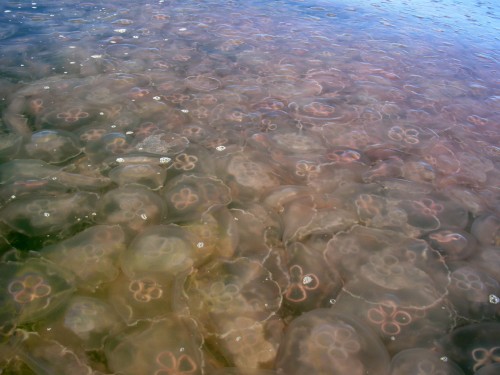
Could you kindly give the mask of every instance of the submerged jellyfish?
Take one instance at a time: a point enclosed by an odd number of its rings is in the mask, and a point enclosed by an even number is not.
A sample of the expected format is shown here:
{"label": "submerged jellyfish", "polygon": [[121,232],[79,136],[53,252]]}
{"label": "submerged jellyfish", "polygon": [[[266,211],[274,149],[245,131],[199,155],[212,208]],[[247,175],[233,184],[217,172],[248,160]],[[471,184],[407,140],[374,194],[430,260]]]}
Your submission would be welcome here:
{"label": "submerged jellyfish", "polygon": [[[239,258],[229,261],[214,261],[202,267],[187,278],[184,288],[186,303],[192,315],[198,319],[207,333],[221,335],[225,332],[225,325],[238,317],[247,318],[247,322],[262,322],[274,315],[281,305],[281,292],[277,283],[271,279],[271,274],[260,263],[244,258]],[[239,326],[241,330],[250,326]]]}
{"label": "submerged jellyfish", "polygon": [[475,373],[483,368],[500,363],[500,323],[494,322],[486,322],[482,323],[472,324],[457,328],[439,341],[440,353],[455,361],[466,373]]}
{"label": "submerged jellyfish", "polygon": [[195,255],[195,248],[190,238],[190,234],[181,227],[172,224],[170,225],[160,225],[147,228],[143,232],[138,235],[127,249],[121,253],[120,261],[123,272],[130,278],[134,279],[157,275],[161,278],[169,279],[190,270],[196,260]]}
{"label": "submerged jellyfish", "polygon": [[[104,340],[107,336],[115,332],[122,327],[122,323],[118,318],[112,307],[101,299],[91,297],[75,296],[69,300],[65,308],[64,313],[55,320],[48,323],[49,327],[45,331],[44,336],[53,338],[59,342],[73,347],[82,346],[87,350],[96,350],[102,348]],[[45,330],[41,328],[41,332]]]}
{"label": "submerged jellyfish", "polygon": [[97,221],[106,224],[119,224],[135,232],[137,232],[149,225],[159,223],[164,217],[166,210],[160,197],[149,189],[140,187],[121,187],[108,192],[99,200],[97,208]]}
{"label": "submerged jellyfish", "polygon": [[150,322],[143,322],[133,326],[129,330],[107,340],[105,348],[106,358],[110,369],[114,372],[126,375],[147,374],[183,374],[198,375],[202,374],[203,359],[201,350],[202,340],[197,330],[196,324],[189,318],[170,315],[165,318]]}
{"label": "submerged jellyfish", "polygon": [[38,374],[92,374],[93,370],[90,365],[88,358],[80,352],[65,346],[55,340],[46,338],[37,333],[20,330],[16,330],[16,337],[9,345],[14,353],[26,364],[33,373]]}
{"label": "submerged jellyfish", "polygon": [[23,263],[4,263],[0,265],[2,277],[0,284],[0,290],[2,297],[2,309],[1,313],[3,329],[7,325],[14,326],[19,323],[32,322],[38,319],[46,317],[65,302],[74,291],[73,276],[46,259],[32,258]]}
{"label": "submerged jellyfish", "polygon": [[315,250],[299,242],[286,244],[286,263],[289,278],[287,287],[283,292],[283,303],[285,311],[293,315],[298,315],[304,312],[312,310],[319,307],[326,307],[330,306],[331,300],[335,299],[342,286],[342,282],[338,273],[325,262],[320,252],[315,253]]}
{"label": "submerged jellyfish", "polygon": [[4,223],[14,231],[33,237],[51,234],[58,232],[64,232],[70,229],[83,220],[88,219],[94,208],[97,198],[96,194],[84,192],[79,192],[72,194],[62,194],[57,196],[39,195],[26,196],[12,201],[5,206],[0,212]]}
{"label": "submerged jellyfish", "polygon": [[231,187],[233,194],[240,198],[251,197],[255,197],[256,194],[260,195],[266,191],[279,185],[279,180],[276,174],[270,166],[262,160],[252,158],[251,155],[237,154],[231,158],[227,166],[227,173],[230,177],[226,183]]}
{"label": "submerged jellyfish", "polygon": [[229,188],[220,180],[212,177],[205,177],[183,174],[169,181],[165,188],[165,196],[169,210],[169,216],[172,221],[188,221],[199,218],[202,214],[214,207],[225,206],[231,202],[231,196]]}
{"label": "submerged jellyfish", "polygon": [[80,288],[93,291],[104,283],[112,281],[118,276],[119,272],[118,257],[122,253],[126,246],[125,239],[125,234],[120,226],[95,225],[60,243],[43,248],[41,251],[42,256],[51,260],[58,265],[74,274],[76,278],[76,285]]}
{"label": "submerged jellyfish", "polygon": [[348,374],[361,375],[368,372],[374,375],[386,375],[389,365],[389,357],[382,343],[370,330],[353,318],[349,318],[339,314],[335,314],[331,309],[316,309],[302,315],[291,322],[286,331],[285,336],[280,346],[276,362],[276,367],[279,373],[290,375],[297,374]]}
{"label": "submerged jellyfish", "polygon": [[411,349],[403,350],[392,358],[389,375],[440,375],[464,375],[463,371],[454,363],[449,359],[444,360],[436,353],[429,349],[417,348]]}
{"label": "submerged jellyfish", "polygon": [[166,177],[166,170],[159,166],[144,164],[133,164],[129,165],[117,166],[110,171],[109,176],[111,180],[120,186],[137,185],[146,187],[152,190],[157,190],[163,187]]}
{"label": "submerged jellyfish", "polygon": [[158,273],[147,276],[127,277],[126,275],[122,275],[109,285],[109,299],[114,309],[123,320],[129,325],[135,324],[141,320],[148,320],[159,319],[169,314],[173,311],[172,300],[172,294],[174,290],[174,279],[165,277]]}
{"label": "submerged jellyfish", "polygon": [[43,160],[49,163],[53,163],[55,164],[62,163],[78,155],[83,151],[79,144],[78,139],[74,134],[61,130],[43,130],[32,134],[30,142],[25,145],[26,152],[30,157]]}

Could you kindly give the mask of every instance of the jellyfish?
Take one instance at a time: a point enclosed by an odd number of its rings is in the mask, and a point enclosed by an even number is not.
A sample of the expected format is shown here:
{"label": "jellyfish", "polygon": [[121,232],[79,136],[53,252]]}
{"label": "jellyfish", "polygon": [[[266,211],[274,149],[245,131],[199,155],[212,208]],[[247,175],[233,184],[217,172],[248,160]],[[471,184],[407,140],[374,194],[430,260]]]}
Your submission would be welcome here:
{"label": "jellyfish", "polygon": [[241,199],[254,197],[263,193],[272,188],[279,186],[280,182],[276,174],[270,165],[259,159],[255,159],[248,155],[239,154],[232,156],[227,166],[226,172],[228,176],[227,183],[231,188],[233,195]]}
{"label": "jellyfish", "polygon": [[77,347],[81,346],[87,350],[97,350],[102,348],[105,338],[123,328],[123,325],[110,305],[99,298],[79,296],[73,296],[67,303],[63,313],[55,320],[43,323],[39,330],[44,337],[53,339],[71,347]]}
{"label": "jellyfish", "polygon": [[146,374],[183,374],[198,375],[202,374],[203,358],[201,348],[203,341],[197,330],[196,325],[192,319],[185,317],[179,317],[175,315],[170,315],[164,318],[149,322],[143,322],[133,326],[128,330],[110,338],[105,344],[105,352],[108,365],[111,371],[125,375]]}
{"label": "jellyfish", "polygon": [[[363,286],[368,289],[375,289],[375,291],[365,293],[369,298],[351,293],[352,287],[352,282],[347,282],[344,289],[333,301],[331,308],[335,313],[356,318],[377,335],[384,344],[390,355],[394,355],[402,350],[418,347],[432,348],[435,342],[448,332],[454,323],[453,312],[444,299],[434,295],[433,303],[419,306],[419,300],[417,291],[405,293],[391,290],[381,290],[367,283]],[[411,303],[406,302],[413,297],[415,300]]]}
{"label": "jellyfish", "polygon": [[96,221],[103,224],[118,224],[135,232],[140,231],[150,224],[157,224],[163,219],[166,212],[163,202],[159,196],[147,188],[139,187],[121,187],[108,192],[98,201]]}
{"label": "jellyfish", "polygon": [[206,177],[183,174],[169,181],[165,188],[165,196],[169,210],[169,216],[171,220],[177,222],[188,221],[199,218],[201,214],[208,211],[211,207],[226,206],[231,202],[231,196],[229,188],[220,180],[212,177]]}
{"label": "jellyfish", "polygon": [[499,340],[500,334],[500,323],[494,322],[484,322],[464,326],[456,328],[439,341],[439,353],[451,359],[459,365],[465,373],[475,373],[484,368],[500,363],[500,344]]}
{"label": "jellyfish", "polygon": [[62,163],[73,158],[81,153],[82,149],[79,144],[77,137],[72,133],[61,130],[41,130],[43,131],[34,132],[29,143],[25,144],[25,151],[30,157],[46,161],[46,162],[56,164]]}
{"label": "jellyfish", "polygon": [[417,375],[421,374],[432,375],[437,375],[441,374],[446,375],[464,375],[464,372],[454,363],[449,359],[445,359],[441,357],[436,353],[431,350],[422,348],[405,349],[392,358],[389,375]]}
{"label": "jellyfish", "polygon": [[[232,260],[212,261],[197,270],[187,278],[184,287],[185,302],[191,314],[200,321],[204,331],[210,334],[221,334],[225,332],[224,325],[237,317],[248,318],[246,322],[264,322],[276,313],[280,307],[282,299],[280,289],[277,283],[271,279],[271,274],[260,263],[244,258],[237,258]],[[242,330],[248,326],[240,326]]]}
{"label": "jellyfish", "polygon": [[312,247],[299,242],[293,242],[286,245],[285,255],[286,259],[286,266],[288,270],[288,285],[283,291],[283,307],[284,313],[292,315],[298,315],[304,312],[323,307],[330,307],[332,299],[334,300],[342,287],[342,282],[339,275],[334,268],[330,268],[324,261],[321,252],[316,252]]}
{"label": "jellyfish", "polygon": [[86,290],[94,291],[105,283],[112,281],[118,277],[119,272],[118,257],[126,248],[125,235],[124,231],[118,226],[97,225],[86,229],[70,238],[53,245],[47,246],[40,251],[43,257],[49,259],[74,275],[76,285],[80,288]]}
{"label": "jellyfish", "polygon": [[120,260],[121,267],[125,274],[130,278],[139,278],[154,275],[160,275],[167,279],[190,270],[195,261],[195,247],[191,240],[189,233],[179,226],[171,224],[172,225],[160,225],[149,227],[143,231],[137,236],[126,250],[121,253]]}
{"label": "jellyfish", "polygon": [[472,265],[463,265],[454,269],[450,274],[451,282],[448,288],[449,292],[449,298],[458,315],[463,319],[471,321],[483,321],[489,319],[494,319],[500,315],[500,310],[497,304],[499,303],[498,296],[500,296],[500,283],[493,277],[479,268]]}
{"label": "jellyfish", "polygon": [[81,222],[89,219],[96,203],[97,198],[96,194],[80,191],[82,192],[63,194],[54,196],[39,194],[34,194],[16,199],[7,204],[1,211],[1,215],[5,224],[14,231],[30,237],[34,237],[58,233],[64,233],[74,227]]}
{"label": "jellyfish", "polygon": [[22,330],[16,330],[16,339],[13,339],[9,345],[14,353],[24,362],[33,373],[38,374],[89,374],[93,372],[89,358],[80,350],[76,350],[73,348],[67,347],[55,340],[46,338],[40,334],[33,332],[29,332]]}
{"label": "jellyfish", "polygon": [[74,290],[74,279],[72,275],[51,262],[40,258],[31,258],[23,263],[15,262],[4,263],[0,265],[2,272],[2,278],[0,286],[0,291],[3,299],[1,317],[2,315],[2,329],[7,325],[13,326],[27,322],[32,322],[48,316],[65,302],[70,297]]}
{"label": "jellyfish", "polygon": [[349,373],[359,375],[369,372],[375,375],[379,374],[383,375],[387,373],[389,366],[389,357],[385,348],[378,338],[368,329],[356,319],[335,313],[330,309],[323,308],[310,311],[293,320],[287,329],[282,343],[279,349],[276,361],[276,368],[279,373],[296,374],[316,373],[343,374]]}
{"label": "jellyfish", "polygon": [[477,242],[471,234],[463,230],[443,228],[430,233],[426,237],[426,239],[431,246],[433,248],[440,252],[446,259],[452,261],[465,259],[472,255],[476,251]]}
{"label": "jellyfish", "polygon": [[488,246],[500,246],[500,218],[492,214],[487,214],[487,213],[477,217],[474,221],[471,228],[471,233],[474,235],[481,245]]}
{"label": "jellyfish", "polygon": [[22,145],[23,139],[22,135],[11,133],[7,134],[1,134],[0,141],[0,161],[2,163],[15,158],[20,150]]}
{"label": "jellyfish", "polygon": [[163,167],[146,164],[135,164],[131,165],[126,165],[115,167],[108,173],[111,180],[120,186],[126,186],[137,185],[148,188],[152,190],[158,190],[163,187],[166,177],[166,171]]}

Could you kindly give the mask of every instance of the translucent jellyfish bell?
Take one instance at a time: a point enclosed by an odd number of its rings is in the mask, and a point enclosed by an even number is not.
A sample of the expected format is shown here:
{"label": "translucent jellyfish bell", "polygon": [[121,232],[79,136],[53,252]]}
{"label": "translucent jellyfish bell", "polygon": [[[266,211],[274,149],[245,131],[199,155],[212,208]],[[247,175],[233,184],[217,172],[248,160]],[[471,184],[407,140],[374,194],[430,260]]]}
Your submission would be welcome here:
{"label": "translucent jellyfish bell", "polygon": [[299,242],[286,244],[286,266],[288,270],[288,284],[283,294],[283,300],[284,310],[292,315],[299,315],[304,312],[308,311],[321,307],[329,307],[332,299],[336,298],[342,286],[342,281],[338,273],[323,260],[322,254]]}
{"label": "translucent jellyfish bell", "polygon": [[102,348],[105,338],[123,328],[123,322],[119,319],[112,307],[102,299],[83,296],[73,296],[67,303],[63,312],[53,320],[41,323],[38,331],[44,338],[56,340],[58,342],[73,348],[82,347],[88,350],[97,350]]}
{"label": "translucent jellyfish bell", "polygon": [[143,186],[153,190],[157,190],[163,187],[166,177],[166,170],[159,166],[143,164],[133,164],[129,165],[117,166],[110,171],[109,176],[111,180],[120,186],[135,185]]}
{"label": "translucent jellyfish bell", "polygon": [[121,253],[126,247],[125,238],[125,234],[120,226],[96,225],[85,230],[72,237],[57,244],[46,247],[41,250],[41,254],[75,275],[76,279],[76,283],[79,288],[85,289],[93,291],[104,283],[114,280],[119,274],[118,258]]}
{"label": "translucent jellyfish bell", "polygon": [[142,322],[108,340],[105,348],[106,358],[111,371],[125,375],[148,374],[187,374],[198,375],[202,374],[203,357],[200,349],[203,342],[195,324],[190,318],[178,317],[173,314],[163,319],[152,322]]}
{"label": "translucent jellyfish bell", "polygon": [[32,134],[30,142],[25,145],[26,152],[30,157],[43,160],[49,163],[53,163],[55,164],[62,163],[80,154],[82,150],[77,137],[72,133],[60,130],[43,130]]}
{"label": "translucent jellyfish bell", "polygon": [[244,258],[238,258],[231,261],[214,261],[204,266],[188,277],[184,286],[184,293],[187,305],[192,315],[198,319],[207,333],[220,334],[224,332],[224,325],[237,317],[247,318],[251,321],[263,322],[273,316],[281,305],[281,292],[278,284],[271,279],[271,274],[260,263]]}
{"label": "translucent jellyfish bell", "polygon": [[72,275],[66,272],[47,260],[36,258],[32,258],[23,263],[8,263],[0,264],[2,279],[0,283],[0,292],[3,297],[2,312],[3,322],[9,322],[14,325],[18,323],[31,322],[47,316],[64,303],[74,291]]}
{"label": "translucent jellyfish bell", "polygon": [[451,359],[455,362],[467,373],[475,373],[483,368],[500,363],[500,347],[498,339],[500,336],[500,323],[494,322],[485,322],[483,323],[471,324],[457,328],[441,339],[439,343],[439,353]]}
{"label": "translucent jellyfish bell", "polygon": [[165,189],[165,196],[169,210],[169,217],[176,222],[190,221],[198,218],[205,212],[214,207],[225,206],[231,202],[231,196],[229,188],[220,180],[212,177],[203,177],[192,175],[181,175],[169,181]]}
{"label": "translucent jellyfish bell", "polygon": [[285,336],[280,346],[276,362],[277,371],[288,375],[301,374],[347,374],[361,375],[368,372],[374,375],[386,375],[389,367],[389,357],[382,343],[370,330],[356,320],[336,314],[329,309],[316,309],[302,315],[291,322],[286,331]]}
{"label": "translucent jellyfish bell", "polygon": [[79,192],[71,194],[62,194],[57,196],[33,195],[19,198],[7,204],[1,211],[1,215],[5,224],[15,231],[33,237],[67,231],[84,219],[88,219],[94,208],[97,198],[96,194],[84,192]]}
{"label": "translucent jellyfish bell", "polygon": [[99,201],[97,207],[97,221],[104,224],[118,224],[135,232],[139,231],[149,225],[159,223],[164,217],[166,210],[163,201],[157,194],[146,188],[138,187],[124,187],[112,190],[106,193]]}
{"label": "translucent jellyfish bell", "polygon": [[185,231],[182,227],[174,225],[159,225],[148,228],[139,234],[125,251],[123,251],[120,257],[120,264],[125,274],[132,279],[137,278],[146,277],[156,274],[168,279],[191,269],[195,261],[195,248],[193,243],[191,242],[189,232]]}
{"label": "translucent jellyfish bell", "polygon": [[449,359],[443,360],[441,356],[434,352],[428,349],[418,348],[404,350],[395,355],[392,360],[389,375],[410,375],[427,374],[460,375],[464,375],[464,372],[454,363]]}

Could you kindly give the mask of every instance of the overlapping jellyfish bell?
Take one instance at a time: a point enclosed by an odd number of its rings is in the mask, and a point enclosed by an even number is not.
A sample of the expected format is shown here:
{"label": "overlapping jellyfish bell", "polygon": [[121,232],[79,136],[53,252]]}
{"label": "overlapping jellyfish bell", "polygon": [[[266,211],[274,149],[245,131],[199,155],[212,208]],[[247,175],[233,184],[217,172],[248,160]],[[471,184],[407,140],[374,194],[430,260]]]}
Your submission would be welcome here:
{"label": "overlapping jellyfish bell", "polygon": [[116,336],[107,341],[105,352],[108,365],[111,371],[125,375],[146,374],[186,374],[199,375],[203,373],[203,358],[201,348],[203,340],[198,331],[198,326],[189,318],[170,315],[166,318],[152,322],[143,322]]}
{"label": "overlapping jellyfish bell", "polygon": [[470,186],[478,187],[483,186],[487,183],[489,172],[493,171],[495,167],[492,161],[485,157],[466,152],[455,153],[460,164],[460,170],[450,177],[461,184],[466,184]]}
{"label": "overlapping jellyfish bell", "polygon": [[169,211],[169,220],[176,222],[180,222],[191,221],[199,218],[203,213],[208,211],[211,207],[225,206],[229,204],[232,199],[230,190],[222,181],[217,178],[183,174],[169,181],[164,190],[164,196],[166,200]]}
{"label": "overlapping jellyfish bell", "polygon": [[[381,293],[393,293],[398,299],[398,304],[403,307],[422,308],[429,307],[445,296],[449,280],[449,271],[440,254],[428,246],[425,241],[411,238],[396,232],[376,229],[359,226],[355,226],[350,231],[337,234],[328,243],[324,253],[324,258],[329,265],[336,268],[347,282],[344,288],[348,293],[376,304]],[[421,285],[417,290],[414,285]]]}
{"label": "overlapping jellyfish bell", "polygon": [[189,144],[189,140],[185,137],[179,134],[168,132],[158,131],[146,137],[133,146],[136,151],[168,156],[172,157],[172,156],[185,150]]}
{"label": "overlapping jellyfish bell", "polygon": [[27,365],[34,374],[89,374],[93,373],[91,362],[82,350],[76,350],[65,346],[55,340],[45,338],[34,332],[29,332],[22,330],[17,330],[15,338],[11,339],[9,345],[18,358]]}
{"label": "overlapping jellyfish bell", "polygon": [[225,361],[231,365],[243,370],[265,368],[269,368],[273,366],[279,344],[279,341],[272,336],[271,329],[272,325],[268,326],[266,322],[260,322],[244,317],[235,317],[235,319],[225,322],[222,328],[222,332],[217,337],[207,338],[207,344],[216,348],[218,355],[222,355]]}
{"label": "overlapping jellyfish bell", "polygon": [[218,89],[222,86],[221,82],[217,79],[213,77],[206,75],[200,75],[196,76],[190,76],[185,79],[185,83],[188,88],[195,91],[208,92],[213,91]]}
{"label": "overlapping jellyfish bell", "polygon": [[477,217],[474,221],[471,228],[471,233],[474,235],[481,245],[486,246],[500,246],[500,218],[495,215],[486,213]]}
{"label": "overlapping jellyfish bell", "polygon": [[437,136],[433,133],[427,130],[427,131],[413,124],[395,123],[391,125],[386,132],[385,136],[387,142],[396,146],[401,149],[408,149],[408,150],[424,148],[432,142]]}
{"label": "overlapping jellyfish bell", "polygon": [[321,137],[312,132],[305,131],[295,131],[267,133],[257,133],[252,136],[251,141],[254,144],[261,147],[275,152],[280,151],[286,154],[299,155],[303,155],[323,153],[327,150]]}
{"label": "overlapping jellyfish bell", "polygon": [[389,367],[389,357],[382,343],[370,329],[354,318],[349,318],[340,314],[336,314],[330,309],[317,309],[306,313],[292,321],[288,327],[283,341],[280,346],[276,362],[276,368],[279,373],[285,373],[291,375],[313,373],[344,374],[348,373],[358,375],[368,373],[376,375],[386,374]]}
{"label": "overlapping jellyfish bell", "polygon": [[162,200],[157,194],[146,188],[140,187],[122,187],[110,191],[101,197],[97,205],[97,211],[96,222],[104,224],[119,224],[124,228],[130,229],[134,232],[138,232],[144,229],[147,225],[157,224],[163,219],[166,213],[166,209]]}
{"label": "overlapping jellyfish bell", "polygon": [[80,289],[94,291],[105,283],[109,282],[117,278],[119,273],[118,257],[126,249],[125,234],[120,226],[95,225],[57,244],[46,247],[41,250],[42,257],[49,259],[62,268],[72,273],[75,277],[75,284]]}
{"label": "overlapping jellyfish bell", "polygon": [[2,271],[2,279],[0,284],[2,299],[2,329],[8,331],[8,327],[13,327],[18,324],[35,321],[41,318],[45,318],[67,301],[74,290],[73,276],[48,260],[37,258],[30,258],[25,263],[14,262],[2,263],[0,267]]}
{"label": "overlapping jellyfish bell", "polygon": [[1,134],[0,141],[0,162],[4,162],[15,158],[20,150],[22,145],[23,139],[22,135],[17,134],[13,133],[7,134]]}
{"label": "overlapping jellyfish bell", "polygon": [[482,270],[493,277],[497,280],[500,280],[500,267],[499,269],[500,261],[500,252],[498,247],[485,247],[476,252],[474,256],[470,258],[470,262],[474,264],[478,268]]}
{"label": "overlapping jellyfish bell", "polygon": [[157,273],[147,276],[128,277],[124,273],[109,285],[109,302],[113,306],[114,310],[127,325],[133,325],[142,320],[156,320],[164,317],[173,311],[172,302],[172,294],[175,290],[174,287],[175,279],[166,277]]}
{"label": "overlapping jellyfish bell", "polygon": [[15,232],[28,236],[33,237],[48,235],[56,233],[63,234],[81,222],[89,219],[94,209],[97,199],[96,194],[81,191],[73,194],[63,194],[56,196],[34,194],[30,196],[25,196],[14,200],[9,203],[0,211],[4,223]]}
{"label": "overlapping jellyfish bell", "polygon": [[407,213],[407,220],[408,224],[417,229],[425,232],[433,229],[437,229],[442,226],[453,228],[464,229],[468,222],[468,211],[461,205],[439,194],[427,194],[418,196],[417,194],[398,203],[398,207]]}
{"label": "overlapping jellyfish bell", "polygon": [[482,323],[472,324],[457,328],[441,339],[439,343],[439,354],[447,357],[451,359],[459,365],[465,373],[477,373],[483,368],[500,363],[500,343],[498,338],[500,337],[500,323],[496,322],[486,322]]}
{"label": "overlapping jellyfish bell", "polygon": [[[338,296],[331,308],[335,312],[356,318],[378,335],[391,355],[406,349],[417,347],[432,348],[436,340],[446,334],[455,323],[453,311],[445,301],[435,296],[434,304],[420,307],[410,307],[408,301],[412,296],[409,291],[400,299],[401,293],[374,287],[375,291],[366,299],[359,295],[354,295],[350,291],[353,282],[348,282],[345,289]],[[417,305],[419,297],[417,292],[412,292],[415,299],[413,306]],[[371,284],[366,283],[365,288],[372,288]]]}
{"label": "overlapping jellyfish bell", "polygon": [[200,265],[213,258],[223,258],[228,259],[234,256],[237,247],[239,243],[239,233],[235,219],[228,208],[220,206],[211,208],[197,219],[184,224],[183,228],[190,233],[190,238],[193,244],[196,248],[196,266]]}
{"label": "overlapping jellyfish bell", "polygon": [[51,165],[41,160],[29,159],[17,159],[2,164],[0,171],[0,180],[2,184],[17,183],[21,184],[26,192],[30,191],[33,193],[41,187],[42,191],[45,184],[34,182],[43,180],[61,184],[65,186],[85,190],[93,190],[106,187],[111,181],[98,173],[91,175],[69,172],[70,167],[62,168]]}
{"label": "overlapping jellyfish bell", "polygon": [[214,169],[213,160],[208,153],[203,147],[195,146],[186,147],[183,151],[171,156],[172,162],[169,168],[169,180],[180,174],[191,174],[210,175],[214,175]]}
{"label": "overlapping jellyfish bell", "polygon": [[288,280],[288,284],[285,290],[283,290],[283,312],[287,315],[299,315],[304,312],[323,307],[329,307],[336,297],[342,287],[342,281],[337,271],[324,262],[322,253],[300,242],[294,242],[286,245],[285,254]]}
{"label": "overlapping jellyfish bell", "polygon": [[30,142],[25,145],[25,152],[32,158],[43,160],[49,163],[57,164],[67,161],[80,154],[82,151],[78,138],[72,133],[61,130],[41,130],[43,131],[34,132],[31,136]]}
{"label": "overlapping jellyfish bell", "polygon": [[447,261],[463,260],[471,256],[475,252],[477,245],[477,240],[470,233],[460,229],[452,229],[443,228],[425,235],[425,238],[432,248],[440,252]]}
{"label": "overlapping jellyfish bell", "polygon": [[163,187],[167,173],[165,169],[159,166],[144,164],[131,164],[129,165],[117,166],[108,173],[111,180],[120,186],[132,186],[134,185],[148,188],[152,190],[157,190]]}
{"label": "overlapping jellyfish bell", "polygon": [[444,360],[435,352],[428,349],[420,348],[414,348],[401,351],[392,358],[389,375],[414,375],[423,374],[464,375],[464,373],[459,366],[449,359]]}
{"label": "overlapping jellyfish bell", "polygon": [[191,240],[189,232],[179,226],[171,224],[172,225],[159,225],[150,227],[146,229],[137,236],[135,238],[128,248],[121,253],[120,260],[121,267],[124,273],[131,279],[147,277],[153,275],[158,275],[162,278],[169,279],[184,273],[189,272],[197,260],[196,255],[195,247]]}
{"label": "overlapping jellyfish bell", "polygon": [[54,319],[49,322],[42,323],[39,331],[41,336],[47,339],[52,339],[62,344],[75,348],[83,347],[86,350],[95,350],[102,349],[105,338],[123,328],[123,324],[113,309],[111,305],[99,298],[80,296],[73,296],[67,303],[63,312]]}
{"label": "overlapping jellyfish bell", "polygon": [[58,129],[72,131],[89,124],[97,118],[99,111],[91,106],[78,103],[69,103],[64,103],[61,107],[44,114],[40,121],[41,123],[41,127],[45,129]]}
{"label": "overlapping jellyfish bell", "polygon": [[100,162],[110,156],[123,155],[131,152],[134,150],[132,146],[132,139],[123,133],[115,132],[109,132],[97,140],[87,143],[84,150],[85,154],[89,157],[90,160],[96,163]]}
{"label": "overlapping jellyfish bell", "polygon": [[500,316],[500,282],[479,267],[472,265],[466,265],[454,266],[450,276],[451,281],[448,290],[448,297],[459,317],[468,321],[478,321],[493,320]]}
{"label": "overlapping jellyfish bell", "polygon": [[276,375],[278,374],[274,371],[270,370],[258,369],[249,369],[229,368],[225,368],[221,369],[213,370],[208,370],[204,372],[208,375]]}
{"label": "overlapping jellyfish bell", "polygon": [[308,195],[293,200],[285,205],[282,215],[283,227],[283,242],[294,241],[300,241],[312,235],[336,233],[347,229],[354,225],[357,221],[357,217],[353,212],[341,208],[337,208],[331,205],[334,201],[330,202],[330,205],[323,206],[316,195]]}
{"label": "overlapping jellyfish bell", "polygon": [[265,87],[268,91],[268,96],[278,98],[282,98],[290,100],[294,98],[313,97],[320,94],[322,90],[322,87],[315,79],[303,78],[287,75],[276,75],[274,76],[267,76],[262,78]]}
{"label": "overlapping jellyfish bell", "polygon": [[239,328],[243,329],[248,328],[255,322],[263,322],[267,320],[277,312],[281,305],[282,298],[280,289],[277,283],[271,279],[271,274],[260,263],[244,258],[238,258],[234,260],[214,261],[200,268],[188,277],[184,286],[184,296],[185,302],[192,316],[198,320],[206,333],[217,335],[225,333],[225,324],[237,318],[242,318],[242,324]]}

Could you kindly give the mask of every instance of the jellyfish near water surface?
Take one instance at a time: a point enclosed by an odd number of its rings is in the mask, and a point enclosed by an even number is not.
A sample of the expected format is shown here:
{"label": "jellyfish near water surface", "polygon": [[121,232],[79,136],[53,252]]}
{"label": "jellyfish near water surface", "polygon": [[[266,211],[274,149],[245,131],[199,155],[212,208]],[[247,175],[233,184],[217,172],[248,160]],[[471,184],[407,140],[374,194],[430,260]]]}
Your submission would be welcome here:
{"label": "jellyfish near water surface", "polygon": [[363,375],[497,375],[500,364],[500,82],[499,4],[492,0],[387,2],[304,0],[225,2],[216,0],[104,1],[87,2],[47,0],[42,3],[5,1],[0,6],[0,369],[8,374],[251,375]]}

